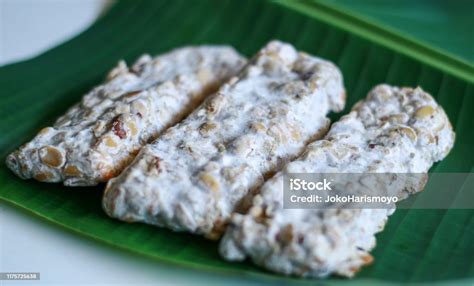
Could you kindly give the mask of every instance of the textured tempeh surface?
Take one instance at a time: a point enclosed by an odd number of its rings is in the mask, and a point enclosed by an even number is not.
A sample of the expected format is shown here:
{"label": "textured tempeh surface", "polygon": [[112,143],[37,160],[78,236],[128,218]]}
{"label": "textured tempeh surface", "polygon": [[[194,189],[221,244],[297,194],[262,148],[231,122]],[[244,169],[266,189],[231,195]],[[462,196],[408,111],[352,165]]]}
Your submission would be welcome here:
{"label": "textured tempeh surface", "polygon": [[220,85],[238,72],[246,61],[232,48],[224,46],[201,46],[177,49],[154,58],[144,54],[130,69],[122,60],[109,74],[105,82],[85,95],[81,102],[71,108],[66,114],[59,118],[53,126],[42,129],[35,138],[10,155],[6,161],[9,168],[22,178],[32,178],[46,182],[62,182],[69,186],[95,185],[119,174],[127,164],[131,161],[142,146],[150,141],[169,126],[177,122]]}
{"label": "textured tempeh surface", "polygon": [[142,149],[134,162],[118,177],[110,181],[104,194],[103,207],[110,216],[128,221],[136,221],[203,234],[210,238],[217,238],[222,232],[229,217],[262,182],[266,176],[277,170],[285,163],[299,155],[308,142],[321,137],[327,129],[329,121],[325,116],[330,110],[341,111],[346,100],[340,70],[331,63],[295,50],[291,45],[275,41],[270,43],[259,52],[236,78],[232,79],[181,123],[171,128],[162,136]]}
{"label": "textured tempeh surface", "polygon": [[[351,276],[362,266],[372,261],[369,251],[375,247],[375,234],[383,229],[388,217],[395,209],[284,209],[282,204],[283,192],[283,177],[285,173],[426,173],[434,162],[441,160],[448,154],[454,144],[454,134],[450,123],[444,111],[431,96],[420,89],[400,88],[380,84],[372,90],[366,99],[355,105],[351,112],[333,125],[324,140],[316,141],[310,144],[299,158],[291,163],[262,186],[260,194],[254,197],[253,205],[246,215],[234,215],[220,245],[220,252],[227,260],[242,260],[248,256],[257,264],[273,271],[289,275],[320,277],[334,273],[345,276]],[[424,182],[418,185],[404,186],[398,190],[398,197],[403,198],[411,192],[421,191]]]}

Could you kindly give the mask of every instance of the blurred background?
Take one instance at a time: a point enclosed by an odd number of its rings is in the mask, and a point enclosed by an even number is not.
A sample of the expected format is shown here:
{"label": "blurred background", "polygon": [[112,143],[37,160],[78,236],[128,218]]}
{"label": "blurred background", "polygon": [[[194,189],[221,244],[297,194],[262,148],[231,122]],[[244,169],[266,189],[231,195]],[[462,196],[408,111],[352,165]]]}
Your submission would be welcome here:
{"label": "blurred background", "polygon": [[[368,0],[326,0],[351,13],[378,23],[385,28],[392,29],[442,50],[454,56],[474,63],[474,0]],[[111,7],[117,0],[0,0],[0,66],[33,56],[59,44],[72,37],[86,28]]]}
{"label": "blurred background", "polygon": [[113,0],[0,0],[0,65],[10,63],[30,57],[57,45],[72,37],[86,28],[92,23],[101,15],[107,11],[114,2]]}

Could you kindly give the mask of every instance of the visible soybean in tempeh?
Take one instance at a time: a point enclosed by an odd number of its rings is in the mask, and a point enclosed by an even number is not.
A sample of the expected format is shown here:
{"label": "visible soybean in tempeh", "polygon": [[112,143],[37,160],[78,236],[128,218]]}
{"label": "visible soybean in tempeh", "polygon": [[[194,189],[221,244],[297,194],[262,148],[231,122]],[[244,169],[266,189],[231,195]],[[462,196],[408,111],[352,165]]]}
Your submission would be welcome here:
{"label": "visible soybean in tempeh", "polygon": [[[345,276],[352,276],[362,266],[374,260],[369,253],[375,246],[375,234],[382,230],[388,218],[395,209],[283,209],[283,177],[285,173],[426,173],[434,162],[442,160],[449,152],[453,146],[455,136],[446,114],[430,95],[420,89],[400,88],[383,85],[379,85],[371,91],[366,99],[358,103],[350,113],[334,124],[324,139],[310,144],[298,159],[290,163],[280,172],[262,186],[261,193],[254,198],[253,205],[246,215],[235,214],[220,245],[220,253],[228,260],[243,260],[249,256],[253,262],[270,270],[288,275],[315,277],[326,276],[333,273]],[[402,199],[410,192],[422,191],[423,183],[419,185],[402,186],[396,194]]]}
{"label": "visible soybean in tempeh", "polygon": [[331,63],[304,53],[298,53],[291,45],[275,41],[270,43],[257,54],[238,76],[220,88],[218,92],[207,100],[181,123],[169,129],[157,140],[143,148],[133,163],[118,177],[110,181],[104,194],[103,207],[110,216],[127,221],[143,222],[182,231],[188,231],[205,235],[209,238],[217,238],[222,232],[229,217],[256,188],[263,183],[265,177],[299,154],[308,142],[322,136],[327,129],[329,121],[325,116],[330,110],[339,111],[344,107],[345,93],[340,71]]}
{"label": "visible soybean in tempeh", "polygon": [[154,58],[147,55],[143,56],[129,69],[123,61],[109,73],[106,81],[84,96],[81,102],[74,106],[51,127],[43,128],[35,138],[7,157],[6,163],[10,169],[23,179],[33,178],[45,182],[59,182],[63,181],[65,185],[76,186],[95,185],[119,174],[134,157],[141,147],[167,128],[177,122],[220,85],[238,72],[244,64],[244,59],[230,47],[220,46],[203,46],[178,49]]}

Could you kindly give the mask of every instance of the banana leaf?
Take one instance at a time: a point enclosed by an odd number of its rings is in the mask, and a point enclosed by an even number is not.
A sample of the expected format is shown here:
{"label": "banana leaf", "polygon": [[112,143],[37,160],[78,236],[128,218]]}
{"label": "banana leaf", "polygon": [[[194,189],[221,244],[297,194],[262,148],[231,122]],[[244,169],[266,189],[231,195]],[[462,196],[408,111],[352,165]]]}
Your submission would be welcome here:
{"label": "banana leaf", "polygon": [[[121,1],[91,27],[75,38],[33,59],[0,68],[0,157],[3,161],[7,154],[32,137],[38,129],[51,123],[87,91],[102,80],[106,71],[122,58],[130,62],[143,53],[158,54],[179,46],[208,43],[232,45],[249,57],[270,39],[278,39],[292,43],[299,49],[331,60],[342,68],[348,93],[348,103],[345,112],[359,99],[364,97],[372,86],[382,82],[404,86],[421,86],[433,95],[445,109],[457,133],[456,145],[448,157],[433,167],[432,172],[473,172],[474,118],[474,67],[468,63],[363,19],[357,18],[326,3],[305,1],[277,2],[247,0],[151,1]],[[72,232],[94,240],[158,260],[208,271],[245,275],[274,282],[315,283],[311,280],[282,277],[257,268],[249,262],[229,263],[219,258],[217,244],[197,236],[139,224],[124,223],[108,218],[101,209],[101,194],[104,186],[92,188],[67,188],[57,184],[49,184],[20,180],[1,163],[0,168],[0,202],[12,204]],[[359,285],[407,282],[474,283],[474,211],[470,209],[424,210],[397,210],[390,219],[384,231],[378,235],[378,244],[374,251],[375,263],[365,268],[352,280],[331,277],[323,281],[332,285],[347,284]],[[341,114],[334,114],[331,119],[336,120]]]}
{"label": "banana leaf", "polygon": [[384,26],[384,29],[393,29],[398,33],[402,33],[412,38],[443,50],[445,53],[449,53],[451,57],[457,57],[474,63],[474,38],[472,35],[472,28],[474,25],[474,19],[472,16],[474,12],[474,2],[470,0],[454,0],[450,1],[440,0],[359,0],[355,1],[351,0],[330,0],[332,6],[336,6],[338,10],[346,10],[357,17],[366,18],[380,26]]}

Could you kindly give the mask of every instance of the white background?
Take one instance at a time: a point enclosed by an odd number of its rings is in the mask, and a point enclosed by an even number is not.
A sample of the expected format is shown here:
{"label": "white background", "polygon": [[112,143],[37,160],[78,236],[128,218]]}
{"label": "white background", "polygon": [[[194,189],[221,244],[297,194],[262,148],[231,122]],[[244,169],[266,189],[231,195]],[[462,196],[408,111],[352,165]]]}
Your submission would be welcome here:
{"label": "white background", "polygon": [[[41,272],[41,281],[0,281],[0,285],[137,285],[173,285],[190,284],[197,285],[252,284],[259,282],[247,278],[197,271],[161,263],[127,253],[70,233],[8,205],[0,203],[0,272]],[[72,37],[90,25],[109,5],[111,1],[91,0],[0,0],[0,65],[6,64],[34,56]]]}

